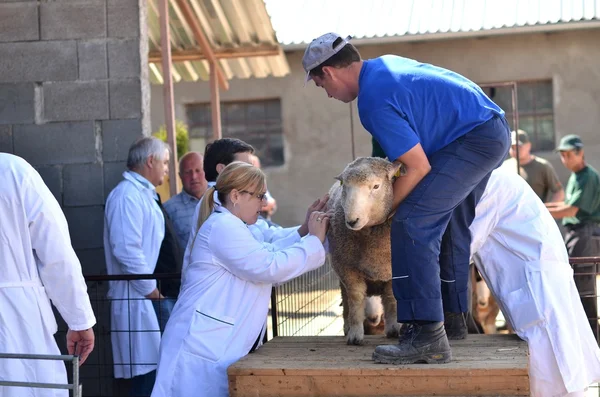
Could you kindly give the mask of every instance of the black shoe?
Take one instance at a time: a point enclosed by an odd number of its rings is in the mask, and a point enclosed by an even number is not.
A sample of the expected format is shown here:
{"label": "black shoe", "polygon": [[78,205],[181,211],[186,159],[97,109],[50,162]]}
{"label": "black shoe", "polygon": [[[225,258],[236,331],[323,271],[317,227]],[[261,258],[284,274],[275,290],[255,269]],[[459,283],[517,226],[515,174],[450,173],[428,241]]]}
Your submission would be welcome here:
{"label": "black shoe", "polygon": [[468,331],[466,322],[465,317],[463,313],[459,313],[445,312],[444,315],[445,320],[444,323],[444,327],[446,331],[449,340],[459,340],[467,338]]}
{"label": "black shoe", "polygon": [[399,339],[399,343],[395,345],[385,345],[377,346],[373,354],[373,360],[378,363],[391,364],[395,365],[420,363],[435,364],[447,363],[451,361],[451,351],[444,327],[442,322],[436,322],[422,325],[411,323],[405,323],[402,328]]}

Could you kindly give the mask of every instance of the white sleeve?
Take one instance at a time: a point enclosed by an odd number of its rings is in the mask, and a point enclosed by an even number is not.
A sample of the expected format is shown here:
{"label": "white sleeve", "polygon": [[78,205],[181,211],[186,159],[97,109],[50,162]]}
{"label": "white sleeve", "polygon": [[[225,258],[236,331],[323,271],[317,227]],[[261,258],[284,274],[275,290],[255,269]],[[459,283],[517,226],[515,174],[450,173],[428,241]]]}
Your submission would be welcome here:
{"label": "white sleeve", "polygon": [[278,250],[275,246],[258,242],[244,225],[235,225],[231,222],[223,221],[214,222],[209,239],[209,246],[213,254],[230,272],[243,279],[255,282],[272,283],[282,283],[321,266],[325,260],[325,252],[321,241],[315,236],[310,235],[293,245],[282,250]]}
{"label": "white sleeve", "polygon": [[27,212],[31,242],[36,258],[39,274],[48,296],[71,330],[79,331],[91,328],[96,322],[87,291],[87,286],[83,277],[80,263],[72,247],[67,222],[58,203],[37,172],[32,172],[22,188],[24,193],[24,204]]}
{"label": "white sleeve", "polygon": [[[123,274],[145,274],[153,267],[148,264],[143,248],[143,228],[144,210],[141,203],[135,196],[128,194],[124,194],[106,203],[106,220],[109,231],[109,242],[111,251],[121,266]],[[149,295],[156,287],[156,280],[133,280],[129,283],[137,292],[144,296]]]}
{"label": "white sleeve", "polygon": [[[296,234],[300,237],[297,231],[299,228],[299,226],[284,228],[277,226],[270,226],[267,222],[262,219],[258,219],[254,225],[250,225],[249,228],[255,236],[258,234],[257,239],[268,243],[272,243],[278,240],[290,237],[290,235]],[[260,235],[263,235],[261,240]]]}

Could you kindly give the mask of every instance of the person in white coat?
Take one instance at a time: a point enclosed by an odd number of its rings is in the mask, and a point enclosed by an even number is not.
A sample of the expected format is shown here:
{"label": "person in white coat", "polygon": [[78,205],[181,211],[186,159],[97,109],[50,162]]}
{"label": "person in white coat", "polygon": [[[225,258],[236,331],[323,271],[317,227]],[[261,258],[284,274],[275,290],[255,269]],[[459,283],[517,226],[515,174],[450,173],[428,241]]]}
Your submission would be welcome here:
{"label": "person in white coat", "polygon": [[[0,153],[0,237],[0,353],[56,355],[61,354],[53,336],[58,329],[51,306],[51,301],[69,327],[67,334],[67,353],[80,355],[80,365],[84,362],[94,347],[94,334],[92,328],[96,321],[90,302],[80,263],[72,247],[67,223],[60,206],[36,170],[23,159],[8,153]],[[54,360],[34,360],[0,359],[0,380],[26,382],[68,384],[65,362]],[[68,397],[68,390],[13,387],[0,387],[0,397]]]}
{"label": "person in white coat", "polygon": [[[116,275],[153,274],[165,232],[165,221],[162,211],[157,202],[158,196],[155,188],[160,185],[168,172],[169,150],[165,143],[155,137],[143,137],[134,142],[129,150],[127,164],[128,170],[123,173],[123,180],[110,192],[105,206],[104,241],[107,274]],[[109,281],[108,297],[111,301],[111,337],[115,378],[131,378],[131,396],[146,396],[150,395],[154,381],[160,343],[160,333],[158,319],[152,302],[164,298],[157,287],[156,280],[143,279],[131,281]]]}
{"label": "person in white coat", "polygon": [[574,281],[568,255],[558,226],[540,199],[524,180],[515,173],[501,168],[493,171],[481,199],[476,207],[476,216],[470,228],[472,235],[471,253],[476,266],[498,302],[503,313],[519,337],[528,342],[531,396],[536,397],[582,396],[590,384],[600,381],[600,350],[591,330]]}
{"label": "person in white coat", "polygon": [[[260,346],[264,330],[263,326],[267,314],[272,284],[289,280],[322,265],[325,260],[324,240],[328,224],[328,215],[318,211],[313,212],[308,225],[309,233],[303,238],[296,232],[293,239],[284,238],[285,242],[279,241],[275,244],[263,243],[257,240],[247,226],[256,222],[264,202],[267,187],[264,175],[260,169],[241,162],[233,162],[222,170],[214,187],[208,189],[202,202],[197,233],[191,237],[184,263],[181,293],[163,335],[156,383],[151,397],[224,397],[228,395],[227,367]],[[213,194],[216,190],[220,204],[215,203]]]}

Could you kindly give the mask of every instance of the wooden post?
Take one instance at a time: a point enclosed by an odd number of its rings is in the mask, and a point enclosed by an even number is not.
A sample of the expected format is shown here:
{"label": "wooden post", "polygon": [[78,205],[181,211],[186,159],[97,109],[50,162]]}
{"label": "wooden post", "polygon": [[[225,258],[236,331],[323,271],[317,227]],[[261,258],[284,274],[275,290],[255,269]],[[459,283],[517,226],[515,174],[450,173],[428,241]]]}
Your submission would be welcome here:
{"label": "wooden post", "polygon": [[213,50],[208,40],[205,36],[198,20],[194,15],[191,7],[188,2],[190,0],[177,0],[177,4],[179,5],[181,12],[194,34],[196,40],[206,58],[209,62],[211,70],[215,69],[219,84],[224,90],[228,90],[229,86],[227,79],[217,62],[218,62]]}
{"label": "wooden post", "polygon": [[163,99],[165,111],[165,122],[167,133],[167,141],[171,151],[169,166],[169,191],[171,197],[177,194],[177,173],[178,158],[175,131],[174,106],[171,53],[169,19],[169,0],[159,0],[161,39],[162,65],[163,75]]}
{"label": "wooden post", "polygon": [[210,62],[210,79],[211,101],[211,110],[213,134],[213,140],[222,139],[220,101],[219,82],[217,76],[217,66],[214,62]]}

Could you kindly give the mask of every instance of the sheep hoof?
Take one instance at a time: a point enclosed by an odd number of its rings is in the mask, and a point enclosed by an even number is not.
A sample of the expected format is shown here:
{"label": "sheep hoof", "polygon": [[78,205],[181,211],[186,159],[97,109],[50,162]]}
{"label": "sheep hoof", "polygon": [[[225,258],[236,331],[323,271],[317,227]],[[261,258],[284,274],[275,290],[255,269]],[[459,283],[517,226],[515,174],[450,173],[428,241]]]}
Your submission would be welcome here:
{"label": "sheep hoof", "polygon": [[350,345],[361,345],[363,344],[364,334],[364,330],[363,328],[359,326],[360,327],[351,327],[348,333],[347,340],[347,344]]}
{"label": "sheep hoof", "polygon": [[389,327],[386,325],[385,333],[387,338],[396,338],[399,336],[399,332],[401,327],[401,323],[394,323]]}

